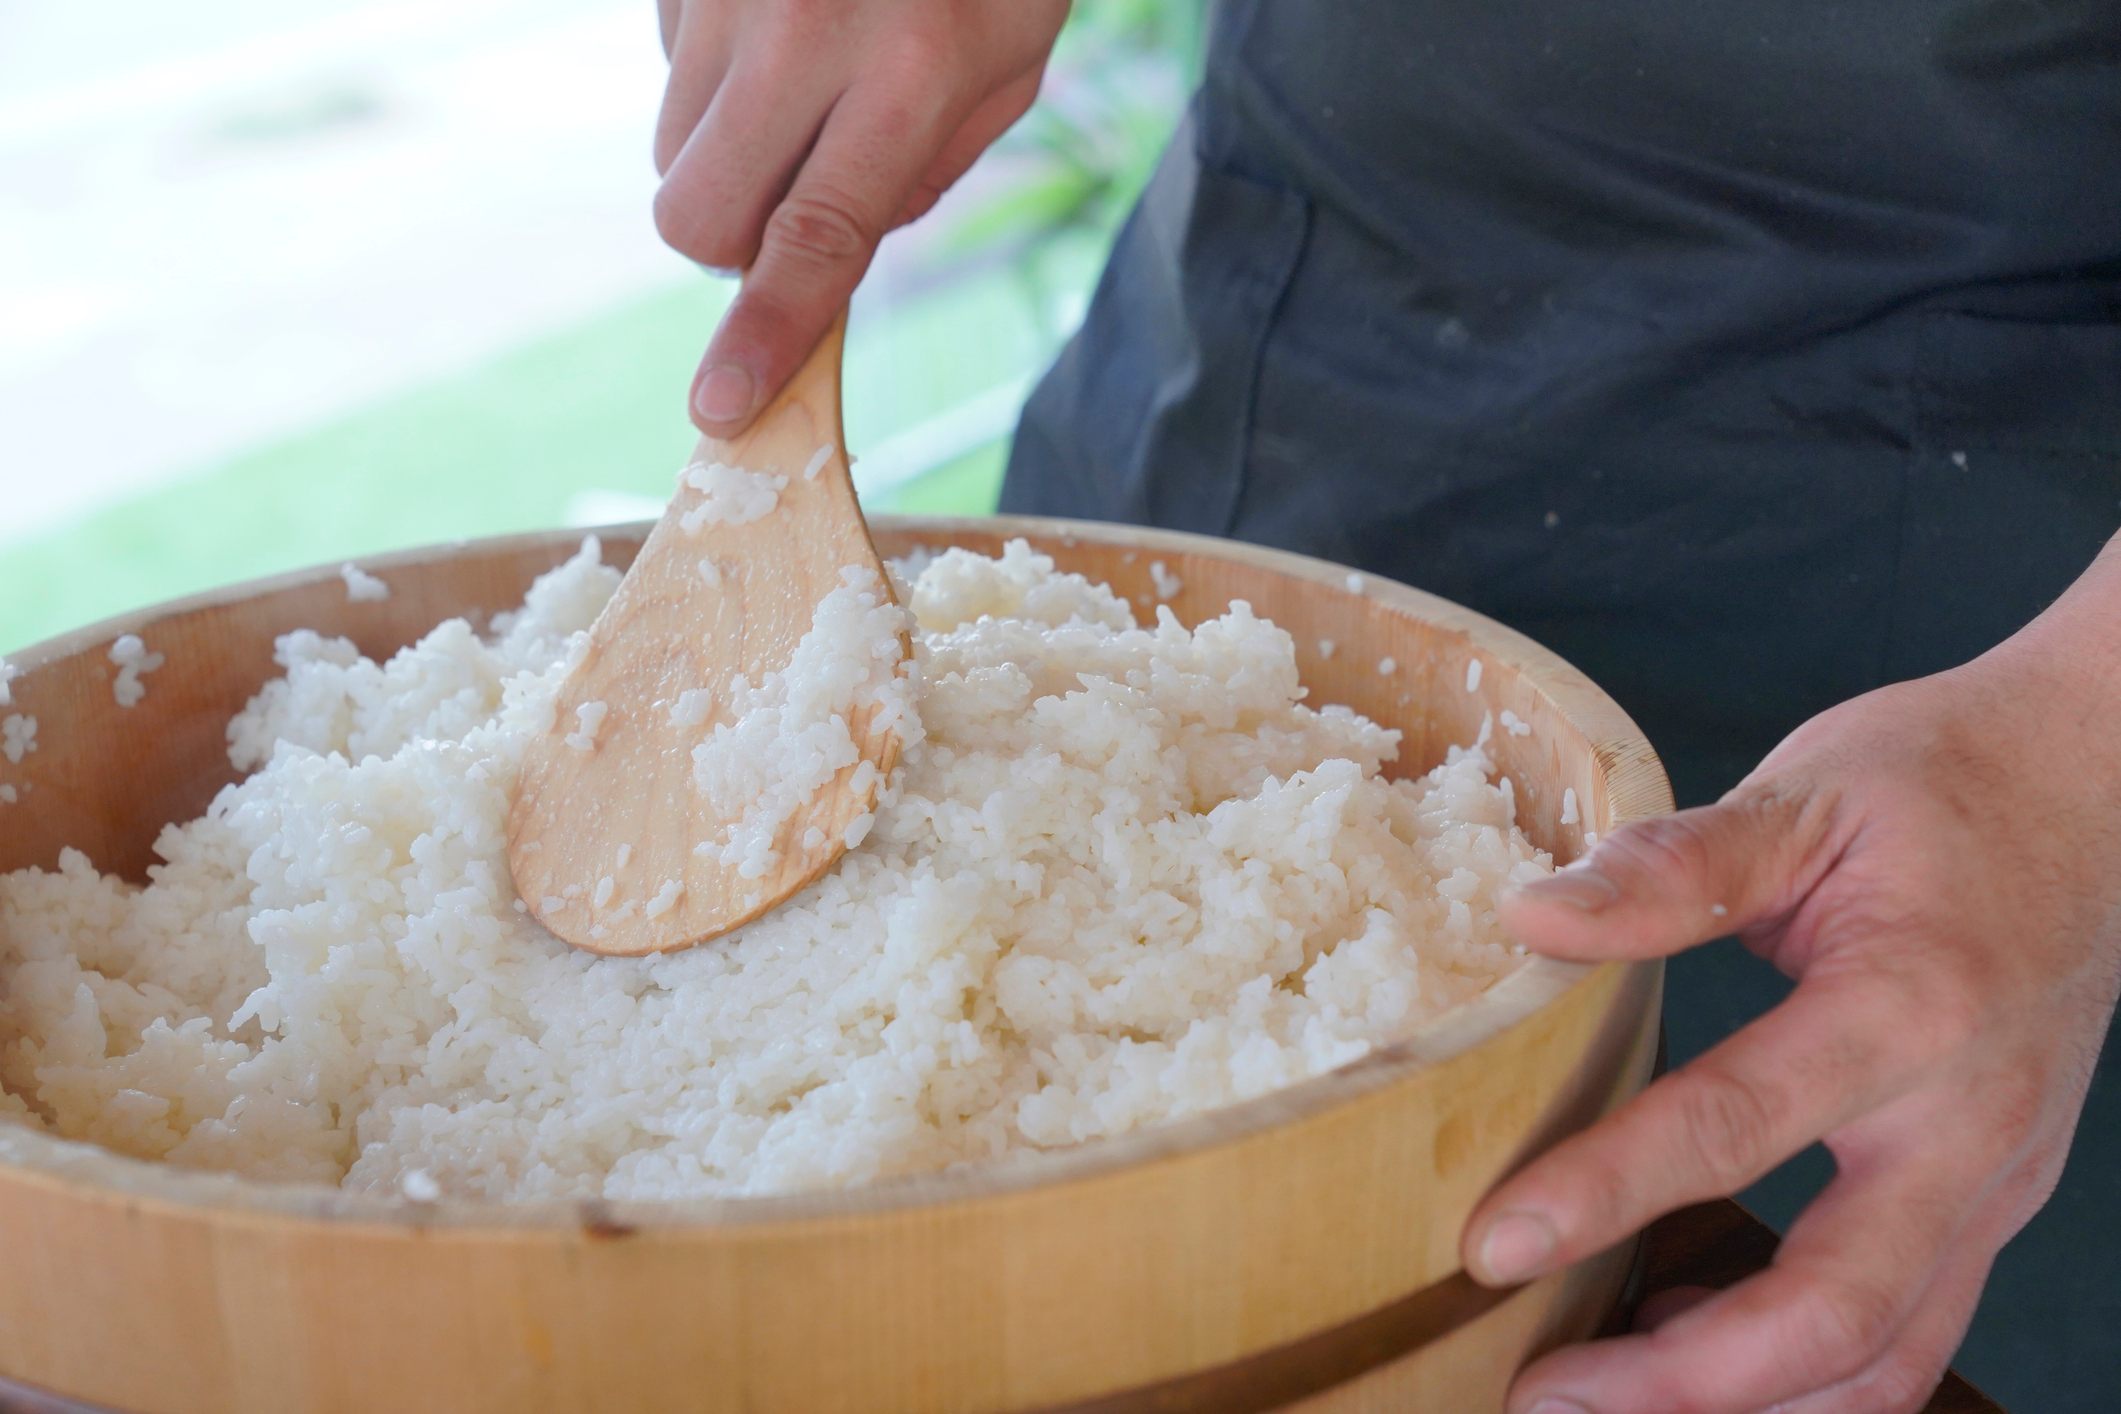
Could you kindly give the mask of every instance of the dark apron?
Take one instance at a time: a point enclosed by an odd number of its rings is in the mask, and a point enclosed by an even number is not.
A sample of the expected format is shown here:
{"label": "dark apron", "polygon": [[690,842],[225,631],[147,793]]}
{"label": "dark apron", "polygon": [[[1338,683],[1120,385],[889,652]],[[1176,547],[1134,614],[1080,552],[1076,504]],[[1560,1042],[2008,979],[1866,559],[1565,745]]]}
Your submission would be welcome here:
{"label": "dark apron", "polygon": [[1118,243],[1085,325],[1026,409],[1003,507],[1179,527],[1284,545],[1402,578],[1493,614],[1571,657],[1633,710],[1672,764],[1683,798],[1711,797],[1803,718],[1872,686],[1964,662],[2039,612],[2121,524],[2121,3],[1909,0],[1744,7],[1638,0],[1592,6],[1563,0],[1309,1],[1226,6],[1194,111]]}
{"label": "dark apron", "polygon": [[[1221,6],[1202,92],[1116,247],[1083,327],[1026,407],[1003,493],[1003,509],[1130,521],[1265,541],[1371,569],[1481,609],[1560,651],[1615,694],[1664,754],[1683,804],[1714,798],[1803,719],[1871,687],[1965,662],[2038,614],[2121,526],[2121,0],[1798,0],[1734,7],[1666,0],[1258,0]],[[2064,1255],[2099,1250],[2056,1233],[2051,1256],[2009,1299],[2042,1312],[2040,1328],[2009,1353],[2016,1374],[2082,1362],[2037,1408],[2121,1408],[2121,1376],[2094,1355],[2121,1314],[2110,1276],[2077,1282]],[[1674,968],[1673,1052],[1687,1055],[1764,1004],[1754,963],[1689,961]],[[2112,1184],[2121,1119],[2110,1074],[2096,1093],[2071,1183]],[[1999,1291],[2027,1264],[2012,1252],[1999,1268]],[[1984,1321],[1970,1354],[2006,1339]]]}

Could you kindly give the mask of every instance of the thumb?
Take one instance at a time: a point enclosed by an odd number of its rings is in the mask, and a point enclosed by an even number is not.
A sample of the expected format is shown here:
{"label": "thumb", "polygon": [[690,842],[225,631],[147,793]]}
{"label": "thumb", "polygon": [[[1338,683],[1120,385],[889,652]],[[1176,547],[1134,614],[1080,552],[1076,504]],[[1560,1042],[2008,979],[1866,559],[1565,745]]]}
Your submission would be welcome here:
{"label": "thumb", "polygon": [[1661,957],[1779,915],[1806,892],[1821,830],[1808,826],[1804,795],[1748,785],[1714,805],[1632,823],[1602,838],[1587,858],[1505,894],[1498,909],[1503,923],[1526,947],[1541,954],[1570,959]]}

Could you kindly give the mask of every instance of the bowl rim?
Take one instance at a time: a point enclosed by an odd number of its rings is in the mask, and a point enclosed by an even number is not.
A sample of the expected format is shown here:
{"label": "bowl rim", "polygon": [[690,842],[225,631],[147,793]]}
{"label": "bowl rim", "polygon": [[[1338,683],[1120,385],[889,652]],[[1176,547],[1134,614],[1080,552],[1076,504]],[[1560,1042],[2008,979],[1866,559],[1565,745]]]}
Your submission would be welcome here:
{"label": "bowl rim", "polygon": [[[103,1191],[132,1207],[215,1211],[216,1219],[303,1220],[404,1229],[653,1232],[663,1237],[767,1226],[846,1221],[928,1207],[1001,1199],[1182,1159],[1295,1121],[1314,1118],[1519,1027],[1553,1001],[1609,972],[1654,967],[1654,963],[1575,964],[1534,956],[1490,987],[1416,1030],[1343,1066],[1262,1096],[1176,1121],[1055,1150],[1028,1151],[841,1189],[658,1200],[537,1200],[443,1199],[420,1204],[395,1196],[177,1168],[0,1120],[0,1181]],[[1662,765],[1639,727],[1607,693],[1556,653],[1494,619],[1399,581],[1298,553],[1200,534],[1103,522],[1032,516],[947,517],[879,515],[869,518],[880,533],[914,538],[968,534],[1054,540],[1231,560],[1370,598],[1460,636],[1528,681],[1587,738],[1608,785],[1602,831],[1673,808]],[[25,673],[175,617],[336,580],[343,561],[233,583],[116,615],[8,654]],[[586,538],[638,542],[652,521],[435,542],[356,560],[370,573],[418,567],[470,551],[493,555],[566,551]]]}

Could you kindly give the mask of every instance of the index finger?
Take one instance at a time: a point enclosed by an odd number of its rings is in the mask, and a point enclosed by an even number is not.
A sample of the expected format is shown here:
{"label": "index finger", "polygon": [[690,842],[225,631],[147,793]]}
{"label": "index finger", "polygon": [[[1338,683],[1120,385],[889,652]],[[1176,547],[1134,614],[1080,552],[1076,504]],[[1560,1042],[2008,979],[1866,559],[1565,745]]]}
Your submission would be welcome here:
{"label": "index finger", "polygon": [[1651,1332],[1565,1349],[1538,1361],[1513,1386],[1508,1407],[1514,1414],[1554,1397],[1590,1409],[1743,1414],[1820,1391],[1858,1376],[1885,1355],[1924,1301],[1990,1185],[1987,1168],[1947,1149],[1942,1155],[1904,1151],[1841,1174],[1801,1217],[1767,1269],[1675,1316]]}
{"label": "index finger", "polygon": [[765,224],[759,250],[740,291],[712,341],[692,386],[692,418],[704,433],[725,438],[741,432],[801,364],[849,300],[892,221],[949,131],[943,103],[921,95],[890,97],[855,90],[842,97],[828,117],[811,154]]}
{"label": "index finger", "polygon": [[1468,1272],[1491,1286],[1523,1281],[1600,1252],[1682,1205],[1736,1192],[1809,1144],[1912,1087],[1927,1072],[1928,1056],[1915,1031],[1900,1022],[1908,1004],[1875,974],[1854,973],[1806,981],[1780,1005],[1687,1066],[1667,1074],[1599,1123],[1563,1141],[1505,1181],[1481,1203],[1467,1224],[1464,1245]]}

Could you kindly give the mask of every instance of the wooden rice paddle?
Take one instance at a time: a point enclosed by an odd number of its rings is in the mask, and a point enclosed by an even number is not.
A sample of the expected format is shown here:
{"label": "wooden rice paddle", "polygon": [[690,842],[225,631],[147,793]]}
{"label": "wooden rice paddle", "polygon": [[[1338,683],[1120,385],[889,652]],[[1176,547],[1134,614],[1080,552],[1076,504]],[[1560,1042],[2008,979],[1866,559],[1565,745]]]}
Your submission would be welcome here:
{"label": "wooden rice paddle", "polygon": [[[702,440],[694,459],[787,478],[774,511],[748,523],[679,524],[704,498],[682,484],[591,632],[586,656],[561,688],[552,728],[528,747],[509,822],[509,863],[520,895],[539,922],[574,946],[603,954],[633,956],[679,949],[709,940],[764,914],[821,876],[844,852],[847,827],[871,808],[900,750],[895,733],[871,727],[866,709],[848,722],[860,755],[785,824],[775,841],[780,862],[762,877],[748,879],[694,846],[722,839],[734,820],[720,818],[693,780],[693,747],[729,716],[730,685],[740,673],[753,685],[788,665],[819,604],[849,565],[871,568],[888,596],[889,582],[856,501],[840,421],[844,314],[792,379],[740,438]],[[714,710],[704,721],[683,727],[672,720],[673,705],[685,689],[706,689]],[[600,703],[605,713],[590,735],[578,709]],[[850,788],[861,760],[876,765],[863,790]],[[803,841],[814,827],[824,843],[805,849]]]}

